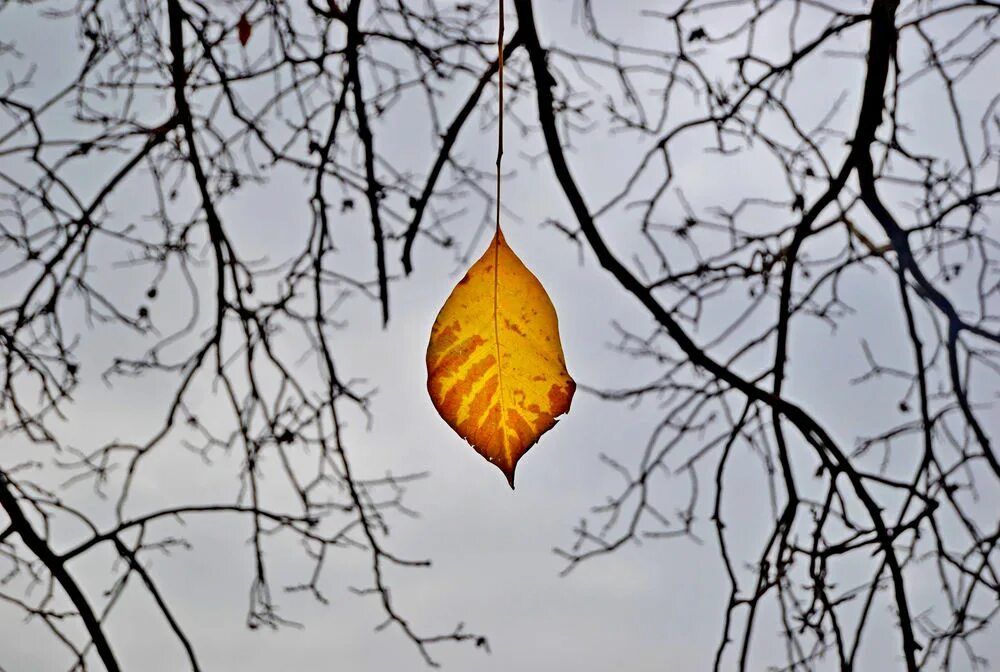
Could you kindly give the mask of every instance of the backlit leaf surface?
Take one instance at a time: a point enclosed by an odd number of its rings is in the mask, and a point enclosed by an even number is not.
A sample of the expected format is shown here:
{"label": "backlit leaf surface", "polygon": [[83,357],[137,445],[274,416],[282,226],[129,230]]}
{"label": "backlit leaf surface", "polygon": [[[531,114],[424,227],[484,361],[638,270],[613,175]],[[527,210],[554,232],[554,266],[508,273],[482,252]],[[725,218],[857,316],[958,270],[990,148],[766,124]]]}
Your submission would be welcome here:
{"label": "backlit leaf surface", "polygon": [[485,458],[502,470],[512,488],[517,460],[569,409],[576,385],[566,370],[555,310],[542,285],[508,246],[498,226],[491,245],[455,287],[433,324],[427,355],[428,387],[431,399],[441,416]]}

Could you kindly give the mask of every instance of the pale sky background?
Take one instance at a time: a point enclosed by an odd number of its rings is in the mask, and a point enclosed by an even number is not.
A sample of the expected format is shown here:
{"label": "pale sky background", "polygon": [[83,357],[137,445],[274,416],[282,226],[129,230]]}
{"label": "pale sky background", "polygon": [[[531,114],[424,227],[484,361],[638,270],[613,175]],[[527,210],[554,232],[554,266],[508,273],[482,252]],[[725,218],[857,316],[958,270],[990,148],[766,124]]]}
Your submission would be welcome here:
{"label": "pale sky background", "polygon": [[[560,579],[565,563],[551,551],[573,543],[572,526],[620,488],[620,477],[597,460],[602,452],[635,466],[660,415],[655,398],[634,408],[606,403],[581,389],[570,413],[522,460],[515,490],[439,419],[425,391],[424,351],[434,316],[463,270],[452,254],[418,240],[412,277],[392,284],[390,328],[382,331],[376,304],[356,295],[336,314],[348,327],[331,332],[342,378],[363,377],[375,388],[372,428],[352,414],[346,442],[355,466],[368,475],[428,470],[432,476],[409,487],[406,501],[420,519],[396,517],[387,546],[405,557],[433,559],[431,569],[389,569],[395,605],[421,633],[448,632],[458,621],[490,638],[491,655],[466,645],[439,645],[430,651],[449,670],[696,671],[711,667],[729,591],[709,520],[712,493],[706,475],[694,530],[705,542],[650,540],[587,563]],[[384,619],[376,600],[354,596],[347,587],[368,585],[368,555],[345,549],[330,555],[322,585],[331,605],[320,605],[305,593],[283,594],[280,587],[301,582],[311,567],[292,539],[269,546],[270,575],[281,615],[305,627],[249,631],[244,624],[252,566],[248,521],[234,516],[190,517],[183,527],[166,521],[156,529],[162,535],[184,535],[193,548],[144,556],[207,670],[417,670],[424,666],[412,644],[395,629],[372,631]],[[611,351],[617,321],[643,333],[651,327],[647,316],[586,251],[582,257],[558,230],[539,225],[548,218],[572,221],[546,158],[532,166],[517,157],[541,152],[540,137],[509,129],[507,167],[517,172],[505,183],[505,203],[519,218],[506,221],[506,238],[546,287],[558,312],[568,368],[580,385],[612,388],[653,378],[658,372]],[[881,270],[844,278],[843,294],[855,311],[834,334],[824,323],[802,321],[792,332],[789,397],[816,414],[846,447],[866,432],[885,428],[899,398],[882,385],[852,386],[849,380],[863,373],[862,338],[890,364],[912,365],[894,279]],[[162,418],[170,386],[153,379],[101,381],[99,374],[114,353],[141,354],[150,343],[120,330],[87,326],[69,316],[80,331],[81,385],[62,433],[80,448],[93,448],[115,437],[141,440]],[[283,168],[260,187],[250,187],[221,205],[223,221],[250,256],[263,252],[276,259],[300,245],[306,228],[310,185]],[[134,514],[175,503],[235,500],[241,453],[215,454],[210,466],[175,442],[167,442],[146,465],[129,506]],[[0,56],[1,70],[21,73],[36,62],[35,85],[25,96],[35,102],[68,83],[79,65],[73,21],[40,19],[40,7],[0,4],[0,43],[15,41],[23,57]],[[751,151],[745,161],[724,161],[702,152],[703,138],[693,138],[679,152],[685,195],[698,208],[727,203],[757,191],[784,195],[780,171]],[[106,628],[125,671],[163,672],[185,669],[184,652],[143,590],[129,590]],[[743,451],[730,464],[726,509],[734,547],[749,561],[772,525],[759,458]],[[42,625],[0,605],[0,668],[6,672],[47,672],[66,668],[64,652]],[[570,161],[591,207],[602,202],[634,160],[636,145],[603,134],[599,129],[577,139]],[[852,124],[864,68],[858,60],[819,61],[793,90],[806,126],[814,124],[845,91],[843,119]],[[406,168],[425,172],[431,163],[426,122],[412,114],[409,121],[379,125],[375,141]],[[914,87],[906,106],[920,142],[928,150],[951,155],[953,138],[941,122],[944,102],[937,86]],[[901,669],[899,640],[887,599],[878,601],[862,650],[863,670]],[[639,8],[672,3],[595,3],[609,33],[654,43],[664,36],[663,24],[639,17]],[[371,267],[370,233],[360,198],[358,212],[339,218],[339,268],[363,270]],[[580,27],[572,22],[573,2],[535,2],[542,41],[562,45],[582,44]],[[759,670],[785,661],[771,602],[762,611],[750,669]],[[623,260],[639,250],[632,211],[601,219],[602,231]],[[150,211],[146,181],[129,180],[111,200],[115,216],[126,220]],[[97,553],[70,566],[92,599],[107,585],[109,554]],[[475,116],[458,143],[464,156],[481,154],[484,169],[493,161],[494,128],[482,129]],[[657,493],[669,515],[687,503],[688,478],[661,478]],[[87,485],[59,492],[110,525],[114,502],[98,502]],[[150,310],[155,325],[187,310],[182,293],[166,286]],[[453,230],[462,247],[473,244],[476,258],[488,239],[472,237],[481,216],[478,202]],[[978,112],[996,92],[996,83],[972,79],[958,92]],[[694,338],[704,343],[744,297],[717,303]],[[4,445],[0,461],[6,467],[28,456],[50,465],[56,456],[19,445]],[[937,584],[908,583],[915,613],[933,605]],[[123,300],[142,304],[148,281],[109,286]],[[989,520],[1000,504],[995,484],[986,486],[976,509]],[[848,32],[837,48],[861,50],[868,35],[866,25]],[[1000,638],[978,638],[979,653],[1000,662]],[[219,403],[202,384],[199,417],[211,418]],[[52,112],[51,128],[65,128],[66,106]],[[458,104],[470,87],[467,79],[447,94]],[[79,171],[79,184],[98,183],[103,176]],[[19,159],[0,158],[4,170],[17,174]],[[65,546],[84,536],[80,529],[66,528]],[[150,126],[165,113],[148,102]],[[521,103],[522,118],[534,123],[534,109]],[[982,417],[994,437],[1000,418]],[[398,250],[391,251],[392,270],[398,273]],[[50,484],[57,485],[62,472],[50,470]],[[112,250],[95,265],[118,260]]]}

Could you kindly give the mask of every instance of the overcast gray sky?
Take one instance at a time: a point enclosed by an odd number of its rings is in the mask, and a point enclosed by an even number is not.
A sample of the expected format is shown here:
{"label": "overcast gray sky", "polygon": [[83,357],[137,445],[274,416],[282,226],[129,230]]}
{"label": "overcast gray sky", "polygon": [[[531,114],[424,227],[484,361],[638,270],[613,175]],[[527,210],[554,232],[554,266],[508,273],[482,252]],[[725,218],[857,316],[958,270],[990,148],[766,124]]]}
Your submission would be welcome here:
{"label": "overcast gray sky", "polygon": [[[434,316],[463,270],[453,253],[417,241],[414,275],[392,285],[392,318],[383,331],[375,302],[354,295],[336,314],[347,326],[331,331],[343,378],[364,377],[376,392],[370,429],[358,414],[350,416],[346,442],[358,469],[368,475],[428,470],[430,477],[409,487],[406,503],[421,517],[394,519],[389,547],[407,557],[433,559],[430,569],[390,569],[395,604],[421,632],[448,631],[459,621],[490,638],[491,655],[467,646],[434,647],[433,655],[449,670],[702,670],[711,667],[729,591],[712,533],[710,495],[701,495],[693,539],[652,540],[582,564],[566,577],[557,576],[566,565],[552,550],[573,543],[572,527],[620,486],[620,477],[597,459],[603,452],[630,466],[637,463],[661,412],[656,398],[631,408],[602,401],[581,389],[570,412],[521,462],[515,491],[438,417],[426,393],[424,354]],[[159,532],[184,535],[192,548],[145,558],[195,645],[204,670],[409,670],[422,668],[417,651],[396,629],[374,633],[383,616],[376,600],[353,595],[347,588],[368,584],[369,557],[361,551],[343,550],[331,555],[322,584],[330,605],[320,605],[304,593],[278,595],[280,615],[304,627],[250,631],[244,624],[252,566],[248,521],[235,516],[189,517],[183,527],[165,522]],[[647,366],[612,351],[618,322],[641,332],[653,329],[647,315],[585,251],[584,255],[545,219],[572,220],[546,159],[532,164],[520,158],[543,150],[539,133],[523,135],[512,125],[507,139],[508,167],[515,171],[505,184],[505,204],[515,215],[505,223],[506,238],[545,286],[558,311],[568,370],[583,387],[612,388],[653,378]],[[793,333],[789,396],[817,414],[845,446],[880,428],[898,399],[881,385],[851,386],[851,379],[865,372],[860,341],[901,366],[911,366],[894,279],[885,269],[844,279],[844,299],[854,310],[834,333],[821,322],[804,322]],[[62,430],[79,448],[93,448],[114,438],[140,439],[162,419],[171,388],[151,376],[104,385],[99,374],[116,353],[140,355],[150,343],[134,335],[78,320],[83,380]],[[302,245],[311,185],[289,171],[277,169],[266,184],[248,188],[222,205],[221,215],[247,252],[279,259]],[[214,455],[210,465],[175,442],[146,462],[129,505],[134,514],[177,502],[233,501],[239,488],[240,453]],[[3,71],[21,72],[35,62],[33,102],[69,83],[78,63],[73,21],[40,18],[44,5],[0,5],[0,43],[15,42],[22,56],[0,55]],[[736,163],[702,152],[703,139],[693,139],[679,153],[684,194],[700,208],[782,188],[782,175],[756,153]],[[143,591],[132,588],[109,620],[108,633],[126,670],[170,672],[185,668],[184,653]],[[734,455],[726,507],[735,546],[748,562],[773,525],[760,460],[750,453]],[[600,112],[593,112],[599,126],[569,156],[590,204],[602,204],[633,164],[638,145],[602,132]],[[828,59],[815,66],[795,88],[804,127],[813,125],[845,91],[843,118],[854,119],[864,67],[857,59]],[[0,669],[10,672],[64,670],[65,655],[42,625],[0,604]],[[405,167],[425,172],[432,159],[425,119],[380,125],[377,140]],[[900,668],[898,637],[888,599],[879,602],[861,653],[865,671]],[[927,150],[949,155],[953,138],[940,128],[942,97],[937,87],[916,88],[907,106]],[[639,9],[663,3],[595,3],[610,32],[643,42],[665,39],[663,24],[641,17]],[[342,218],[336,261],[346,270],[370,267],[370,237],[363,208]],[[577,46],[584,41],[570,1],[535,3],[543,42]],[[301,582],[311,566],[291,538],[268,547],[275,587]],[[750,670],[783,663],[772,606],[763,609]],[[601,220],[608,241],[624,260],[641,253],[629,210]],[[152,196],[138,178],[123,185],[113,198],[114,217],[139,219]],[[93,600],[105,585],[111,554],[97,553],[71,565]],[[470,123],[458,143],[463,155],[481,154],[484,171],[492,160],[495,127]],[[670,515],[687,503],[689,479],[663,475],[657,488]],[[59,492],[110,525],[114,501],[97,501],[87,485]],[[168,288],[151,307],[154,324],[189,310],[182,292]],[[472,237],[481,220],[478,204],[454,230],[460,243],[480,253],[489,237]],[[57,456],[14,442],[1,448],[0,465],[8,467],[29,456],[50,465]],[[978,111],[996,92],[996,84],[972,79],[958,90],[962,100]],[[744,296],[706,316],[695,339],[705,343]],[[148,285],[145,279],[108,288],[138,306]],[[988,521],[1000,505],[995,484],[987,484],[976,507]],[[909,585],[917,612],[938,598],[917,580]],[[210,419],[222,404],[203,384],[198,415]],[[860,26],[837,45],[846,51],[863,49],[868,28]],[[1000,661],[1000,639],[979,639],[980,653]],[[59,129],[70,109],[53,110],[50,128]],[[844,572],[844,583],[867,576],[861,567]],[[17,175],[19,159],[0,158],[5,170]],[[82,192],[102,175],[77,175]],[[150,126],[164,114],[148,100]],[[521,117],[533,124],[533,107],[521,102]],[[1000,425],[995,414],[984,418],[993,436]],[[467,92],[468,80],[453,95],[456,106]],[[66,528],[66,546],[84,532]],[[50,484],[59,484],[59,471],[49,469]],[[95,265],[116,261],[111,250]]]}

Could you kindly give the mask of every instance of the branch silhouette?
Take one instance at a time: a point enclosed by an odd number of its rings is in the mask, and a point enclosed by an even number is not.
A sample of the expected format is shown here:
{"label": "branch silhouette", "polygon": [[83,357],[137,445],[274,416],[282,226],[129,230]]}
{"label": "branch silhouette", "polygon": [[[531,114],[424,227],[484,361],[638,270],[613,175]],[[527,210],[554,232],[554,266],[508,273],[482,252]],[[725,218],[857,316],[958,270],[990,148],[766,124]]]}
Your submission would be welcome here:
{"label": "branch silhouette", "polygon": [[[714,544],[720,563],[709,579],[725,585],[713,669],[869,669],[867,643],[889,641],[905,669],[979,669],[1000,608],[1000,521],[991,505],[1000,480],[995,424],[1000,355],[1000,245],[994,229],[1000,203],[1000,96],[989,88],[1000,65],[1000,3],[978,0],[846,3],[752,0],[550,4],[510,0],[501,85],[496,37],[502,3],[357,0],[225,3],[138,0],[127,3],[36,3],[17,15],[39,39],[76,40],[73,73],[61,81],[11,43],[0,43],[0,350],[0,605],[44,625],[73,670],[128,668],[107,622],[129,589],[146,594],[190,670],[201,670],[195,638],[149,557],[189,546],[181,526],[195,519],[243,526],[248,535],[247,628],[292,626],[278,593],[303,594],[325,604],[327,586],[343,581],[329,559],[347,549],[364,555],[365,584],[349,587],[381,609],[374,629],[394,631],[429,666],[448,642],[489,650],[486,637],[463,626],[428,630],[419,608],[391,590],[431,561],[407,556],[387,534],[415,516],[407,493],[426,473],[371,473],[355,428],[395,420],[373,412],[374,384],[358,377],[355,354],[334,335],[373,327],[346,319],[345,302],[356,296],[385,329],[397,329],[402,283],[419,283],[431,265],[465,267],[496,214],[543,223],[538,239],[552,258],[579,255],[583,272],[601,273],[637,312],[610,327],[622,377],[579,386],[606,405],[634,405],[637,427],[652,423],[646,443],[613,446],[601,458],[612,488],[557,550],[567,573],[641,542]],[[164,463],[217,466],[237,483],[237,492],[211,500],[182,494],[152,503],[143,494]],[[533,204],[496,203],[492,143],[501,117],[522,136],[507,155],[505,185],[528,179],[556,193]],[[849,402],[831,375],[822,404],[806,397],[801,384],[821,376],[807,364],[825,358],[840,368],[844,349],[855,368],[838,372],[872,404],[865,418],[843,417]],[[155,423],[122,416],[96,434],[81,431],[96,393],[118,399],[149,394]],[[290,583],[275,577],[272,548],[301,551],[308,571]],[[261,202],[291,213],[250,232],[241,215]],[[72,564],[111,558],[104,584],[95,584]],[[739,527],[751,492],[764,502],[752,530]],[[856,304],[877,301],[895,308],[865,322]],[[816,325],[839,331],[835,341],[815,341]]]}

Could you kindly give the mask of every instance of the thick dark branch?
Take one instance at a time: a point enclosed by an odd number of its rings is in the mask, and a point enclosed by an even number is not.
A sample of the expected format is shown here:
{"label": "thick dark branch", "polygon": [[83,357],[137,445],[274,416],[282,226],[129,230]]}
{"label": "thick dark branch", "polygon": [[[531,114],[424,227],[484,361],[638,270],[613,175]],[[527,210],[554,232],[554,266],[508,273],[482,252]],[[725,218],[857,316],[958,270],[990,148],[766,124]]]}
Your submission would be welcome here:
{"label": "thick dark branch", "polygon": [[65,567],[63,561],[51,550],[46,541],[39,536],[25,516],[13,491],[11,482],[6,474],[0,470],[0,504],[10,519],[12,527],[27,547],[46,567],[65,592],[79,614],[99,656],[108,672],[120,672],[120,668],[100,621],[80,588]]}
{"label": "thick dark branch", "polygon": [[358,133],[363,143],[365,156],[366,192],[376,251],[376,261],[383,326],[387,325],[389,318],[388,282],[385,255],[385,238],[380,209],[380,203],[383,193],[375,172],[375,164],[376,158],[373,135],[370,126],[364,98],[359,58],[363,40],[359,25],[359,16],[361,0],[352,0],[347,11],[347,42],[346,53],[348,68],[347,79],[353,94],[355,116],[358,124]]}

